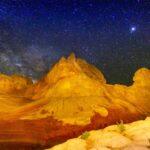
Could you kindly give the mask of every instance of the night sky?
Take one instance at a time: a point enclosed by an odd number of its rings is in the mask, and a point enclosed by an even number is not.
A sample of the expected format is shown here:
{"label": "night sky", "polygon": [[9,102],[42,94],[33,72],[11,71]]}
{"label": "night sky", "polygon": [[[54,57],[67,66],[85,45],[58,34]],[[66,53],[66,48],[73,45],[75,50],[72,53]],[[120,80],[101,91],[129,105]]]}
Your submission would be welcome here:
{"label": "night sky", "polygon": [[105,0],[25,0],[0,0],[0,71],[7,74],[18,73],[28,75],[37,78],[47,71],[49,67],[53,65],[60,57],[64,55],[66,56],[73,52],[79,57],[86,59],[89,62],[95,65],[103,72],[109,83],[130,83],[133,75],[136,70],[141,67],[146,67],[150,68],[150,0],[134,0],[136,1],[128,0],[117,1]]}

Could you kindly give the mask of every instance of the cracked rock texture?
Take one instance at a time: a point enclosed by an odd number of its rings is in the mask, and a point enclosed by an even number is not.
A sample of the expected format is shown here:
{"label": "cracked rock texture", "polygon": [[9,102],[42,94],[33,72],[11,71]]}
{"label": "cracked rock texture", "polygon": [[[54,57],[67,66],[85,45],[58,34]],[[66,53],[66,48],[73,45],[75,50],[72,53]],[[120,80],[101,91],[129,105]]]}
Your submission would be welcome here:
{"label": "cracked rock texture", "polygon": [[137,121],[129,124],[120,124],[109,126],[104,129],[99,130],[95,130],[88,132],[88,136],[81,136],[77,138],[71,139],[64,143],[53,147],[48,150],[149,150],[150,148],[150,117],[148,117],[144,120]]}

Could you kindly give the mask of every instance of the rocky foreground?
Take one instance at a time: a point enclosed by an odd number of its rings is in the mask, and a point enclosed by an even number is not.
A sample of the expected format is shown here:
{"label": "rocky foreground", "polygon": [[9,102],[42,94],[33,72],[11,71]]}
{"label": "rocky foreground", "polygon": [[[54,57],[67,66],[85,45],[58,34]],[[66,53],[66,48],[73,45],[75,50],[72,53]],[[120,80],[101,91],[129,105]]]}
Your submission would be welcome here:
{"label": "rocky foreground", "polygon": [[150,117],[143,120],[138,121],[128,124],[123,124],[123,122],[122,122],[119,124],[110,126],[100,130],[95,130],[88,132],[83,133],[82,135],[77,138],[71,139],[64,143],[49,149],[50,150],[149,150],[150,148]]}

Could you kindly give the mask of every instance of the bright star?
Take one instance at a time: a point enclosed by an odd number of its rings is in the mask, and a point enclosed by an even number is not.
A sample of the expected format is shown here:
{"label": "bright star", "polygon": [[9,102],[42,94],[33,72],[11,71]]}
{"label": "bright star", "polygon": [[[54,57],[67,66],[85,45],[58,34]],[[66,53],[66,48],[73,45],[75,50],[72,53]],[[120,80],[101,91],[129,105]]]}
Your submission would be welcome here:
{"label": "bright star", "polygon": [[134,26],[130,28],[130,32],[132,33],[136,31],[136,27]]}

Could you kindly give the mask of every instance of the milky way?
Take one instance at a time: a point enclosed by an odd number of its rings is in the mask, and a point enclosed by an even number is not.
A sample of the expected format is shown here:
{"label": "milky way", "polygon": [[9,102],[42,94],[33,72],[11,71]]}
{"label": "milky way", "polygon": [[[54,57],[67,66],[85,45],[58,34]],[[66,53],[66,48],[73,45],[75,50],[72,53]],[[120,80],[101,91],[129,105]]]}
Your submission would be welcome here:
{"label": "milky way", "polygon": [[31,76],[35,78],[39,77],[43,73],[55,62],[63,55],[68,56],[72,51],[79,57],[81,57],[92,63],[102,70],[109,82],[114,83],[118,82],[121,83],[129,83],[135,71],[141,67],[150,67],[150,2],[142,0],[134,1],[130,0],[118,1],[108,1],[88,0],[82,1],[72,0],[38,0],[34,1],[28,0],[1,0],[0,3],[0,71],[6,73],[19,73]]}

